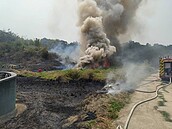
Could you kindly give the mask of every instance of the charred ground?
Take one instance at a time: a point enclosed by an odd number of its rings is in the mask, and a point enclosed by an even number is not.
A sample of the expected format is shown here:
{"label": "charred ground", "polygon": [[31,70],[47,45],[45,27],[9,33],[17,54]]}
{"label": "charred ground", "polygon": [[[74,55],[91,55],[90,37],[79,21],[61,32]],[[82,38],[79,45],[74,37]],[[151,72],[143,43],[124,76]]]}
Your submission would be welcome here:
{"label": "charred ground", "polygon": [[103,94],[99,94],[95,91],[100,90],[104,87],[106,74],[109,70],[101,69],[103,70],[97,69],[99,70],[73,70],[61,71],[47,72],[37,73],[26,71],[18,73],[17,82],[17,103],[22,104],[26,104],[27,108],[23,113],[0,125],[0,128],[5,129],[9,129],[13,128],[15,129],[19,128],[26,129],[30,128],[41,129],[92,129],[97,128],[102,129],[106,128],[110,129],[117,125],[113,125],[113,121],[118,118],[118,114],[120,110],[129,100],[129,93],[122,93],[115,96]]}
{"label": "charred ground", "polygon": [[[65,121],[69,116],[78,115],[81,113],[82,109],[83,100],[88,96],[95,94],[96,89],[100,89],[104,86],[104,82],[87,81],[85,80],[76,82],[66,83],[59,83],[58,81],[48,80],[32,77],[17,77],[17,103],[22,103],[26,104],[27,108],[25,112],[5,123],[0,125],[0,128],[5,129],[11,129],[11,128],[15,129],[20,128],[25,129],[32,128],[39,129],[37,128],[44,129],[49,129],[47,128],[54,129],[76,129],[79,127],[76,127],[75,123],[67,127],[62,127],[65,122]],[[87,113],[87,111],[84,112]]]}

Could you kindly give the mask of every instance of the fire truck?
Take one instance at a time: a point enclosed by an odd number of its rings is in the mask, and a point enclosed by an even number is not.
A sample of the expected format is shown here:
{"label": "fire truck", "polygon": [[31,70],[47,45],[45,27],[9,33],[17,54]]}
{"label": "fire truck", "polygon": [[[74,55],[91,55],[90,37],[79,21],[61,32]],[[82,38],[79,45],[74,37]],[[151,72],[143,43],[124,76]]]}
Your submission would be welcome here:
{"label": "fire truck", "polygon": [[159,69],[159,75],[162,81],[171,81],[172,77],[172,58],[170,57],[162,57],[164,58],[160,58],[159,61],[159,66],[160,64]]}

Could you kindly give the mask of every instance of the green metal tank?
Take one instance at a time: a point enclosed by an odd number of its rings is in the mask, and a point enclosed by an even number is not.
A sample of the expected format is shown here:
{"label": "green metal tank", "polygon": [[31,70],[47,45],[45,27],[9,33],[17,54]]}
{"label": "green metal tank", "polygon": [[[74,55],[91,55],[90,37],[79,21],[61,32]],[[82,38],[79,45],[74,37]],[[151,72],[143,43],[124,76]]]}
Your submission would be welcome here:
{"label": "green metal tank", "polygon": [[16,76],[18,76],[14,73],[10,72],[0,72],[0,118],[5,116],[11,113],[12,112],[14,112],[16,108],[15,106],[16,102]]}

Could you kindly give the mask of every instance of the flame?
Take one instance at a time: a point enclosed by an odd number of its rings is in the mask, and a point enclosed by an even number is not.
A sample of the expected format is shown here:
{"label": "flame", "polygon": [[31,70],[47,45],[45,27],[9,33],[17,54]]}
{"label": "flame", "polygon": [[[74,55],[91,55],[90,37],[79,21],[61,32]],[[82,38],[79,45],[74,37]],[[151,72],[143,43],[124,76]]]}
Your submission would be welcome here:
{"label": "flame", "polygon": [[103,68],[109,68],[110,66],[110,64],[108,58],[105,58],[104,62],[103,63]]}

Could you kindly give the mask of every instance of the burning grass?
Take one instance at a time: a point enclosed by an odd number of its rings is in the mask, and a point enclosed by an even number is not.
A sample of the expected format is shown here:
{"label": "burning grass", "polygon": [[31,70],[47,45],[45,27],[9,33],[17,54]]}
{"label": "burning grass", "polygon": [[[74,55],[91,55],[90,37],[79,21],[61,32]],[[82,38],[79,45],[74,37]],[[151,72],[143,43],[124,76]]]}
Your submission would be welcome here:
{"label": "burning grass", "polygon": [[39,77],[44,79],[53,80],[58,80],[62,82],[76,81],[84,79],[83,80],[103,81],[107,80],[106,79],[107,74],[111,71],[115,69],[87,69],[81,70],[71,69],[69,70],[60,70],[56,71],[40,72],[34,72],[23,70],[25,71],[14,71],[19,75],[29,77]]}

